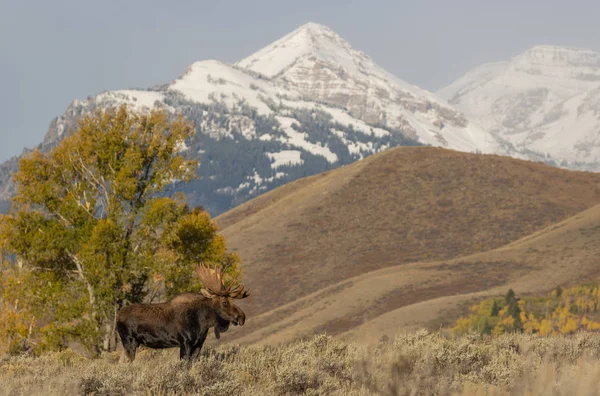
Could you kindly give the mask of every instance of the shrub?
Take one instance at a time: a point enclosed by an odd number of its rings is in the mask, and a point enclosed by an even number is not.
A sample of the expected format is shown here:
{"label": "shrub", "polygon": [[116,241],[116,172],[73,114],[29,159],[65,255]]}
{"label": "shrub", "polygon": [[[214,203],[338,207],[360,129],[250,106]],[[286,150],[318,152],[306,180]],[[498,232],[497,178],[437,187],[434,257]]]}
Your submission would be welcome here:
{"label": "shrub", "polygon": [[596,395],[600,386],[600,333],[578,333],[568,336],[541,337],[537,335],[515,334],[494,337],[472,334],[450,339],[436,333],[417,331],[398,335],[392,342],[383,341],[372,345],[348,343],[323,335],[284,346],[239,347],[226,345],[219,348],[209,348],[190,365],[178,359],[178,350],[141,350],[133,364],[115,364],[115,354],[105,354],[95,359],[88,359],[72,351],[46,354],[40,357],[8,357],[0,362],[0,394],[55,394],[112,395],[121,394],[144,395],[182,394],[199,395],[368,395],[372,394],[393,395],[549,394],[560,395],[583,394]]}

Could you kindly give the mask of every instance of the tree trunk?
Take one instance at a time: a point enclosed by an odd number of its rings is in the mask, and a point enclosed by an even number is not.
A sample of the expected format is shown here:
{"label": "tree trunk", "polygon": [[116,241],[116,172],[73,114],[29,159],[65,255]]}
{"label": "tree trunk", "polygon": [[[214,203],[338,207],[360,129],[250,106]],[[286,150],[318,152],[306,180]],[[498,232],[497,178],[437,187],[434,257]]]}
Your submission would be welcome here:
{"label": "tree trunk", "polygon": [[109,317],[107,319],[104,325],[103,346],[103,351],[110,352],[115,351],[117,346],[116,319],[118,308],[117,304],[114,304],[113,314]]}

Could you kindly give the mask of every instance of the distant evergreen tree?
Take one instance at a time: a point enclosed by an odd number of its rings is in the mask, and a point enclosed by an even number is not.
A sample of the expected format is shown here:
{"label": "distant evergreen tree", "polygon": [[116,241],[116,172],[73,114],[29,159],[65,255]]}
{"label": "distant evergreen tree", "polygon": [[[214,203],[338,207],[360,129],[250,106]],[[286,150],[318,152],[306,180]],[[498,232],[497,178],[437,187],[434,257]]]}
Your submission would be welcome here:
{"label": "distant evergreen tree", "polygon": [[496,300],[494,300],[493,303],[491,310],[491,316],[493,317],[497,317],[499,313],[500,309],[500,308],[498,305]]}
{"label": "distant evergreen tree", "polygon": [[521,311],[518,305],[518,300],[515,296],[515,292],[510,288],[505,297],[505,300],[508,307],[507,313],[514,318],[514,330],[522,330],[522,325],[520,315]]}
{"label": "distant evergreen tree", "polygon": [[509,289],[505,297],[505,301],[507,305],[510,305],[515,299],[515,294],[513,290],[511,289]]}
{"label": "distant evergreen tree", "polygon": [[563,291],[561,287],[559,286],[557,286],[555,290],[556,297],[560,297],[562,295],[562,291]]}
{"label": "distant evergreen tree", "polygon": [[482,334],[491,334],[493,327],[492,325],[487,318],[485,318],[484,325],[482,330]]}

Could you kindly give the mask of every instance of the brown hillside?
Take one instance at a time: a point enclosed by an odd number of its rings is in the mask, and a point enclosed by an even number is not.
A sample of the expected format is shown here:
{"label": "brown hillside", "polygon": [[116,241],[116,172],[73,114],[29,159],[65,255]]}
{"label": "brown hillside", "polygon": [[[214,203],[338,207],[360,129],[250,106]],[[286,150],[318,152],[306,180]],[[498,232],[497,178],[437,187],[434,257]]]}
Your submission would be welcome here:
{"label": "brown hillside", "polygon": [[226,339],[238,343],[275,343],[288,342],[322,332],[358,341],[378,341],[383,334],[393,338],[398,332],[424,327],[434,330],[451,323],[466,310],[467,306],[482,298],[504,295],[510,287],[519,295],[546,293],[559,285],[565,286],[583,283],[600,275],[600,204],[590,209],[498,249],[446,261],[403,264],[367,273],[341,282],[250,319],[244,328],[235,328]]}
{"label": "brown hillside", "polygon": [[451,259],[500,247],[600,203],[600,174],[568,171],[536,163],[498,156],[469,154],[436,148],[405,147],[392,149],[345,167],[291,183],[248,202],[218,217],[217,221],[232,248],[240,254],[245,264],[246,283],[252,287],[253,297],[242,303],[249,315],[264,312],[341,281],[375,270],[404,263]]}

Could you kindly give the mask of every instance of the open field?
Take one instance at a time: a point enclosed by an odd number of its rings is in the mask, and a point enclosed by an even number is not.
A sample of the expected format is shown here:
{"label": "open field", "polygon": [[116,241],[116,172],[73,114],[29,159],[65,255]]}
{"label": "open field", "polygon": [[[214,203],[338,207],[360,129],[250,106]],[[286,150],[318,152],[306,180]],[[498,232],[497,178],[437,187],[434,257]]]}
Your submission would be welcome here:
{"label": "open field", "polygon": [[45,355],[37,359],[13,357],[0,362],[0,395],[46,394],[117,395],[123,394],[146,395],[192,394],[216,396],[223,395],[290,395],[297,394],[320,395],[530,395],[600,395],[600,334],[582,333],[567,337],[540,337],[520,335],[508,335],[495,338],[472,336],[448,339],[426,331],[398,334],[394,339],[381,341],[371,345],[348,343],[321,335],[283,347],[242,347],[232,346],[208,350],[190,366],[178,360],[176,350],[161,351],[143,350],[133,364],[117,364],[118,353],[108,354],[96,360],[89,360],[71,351]]}

